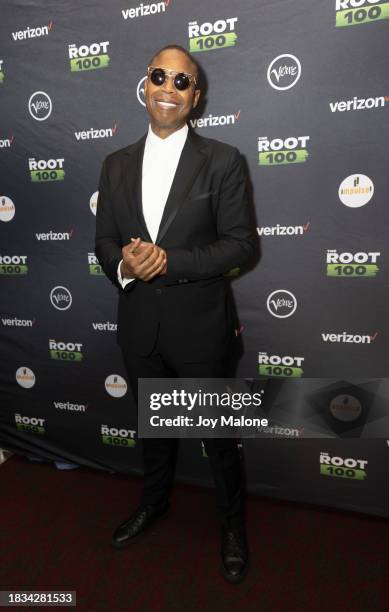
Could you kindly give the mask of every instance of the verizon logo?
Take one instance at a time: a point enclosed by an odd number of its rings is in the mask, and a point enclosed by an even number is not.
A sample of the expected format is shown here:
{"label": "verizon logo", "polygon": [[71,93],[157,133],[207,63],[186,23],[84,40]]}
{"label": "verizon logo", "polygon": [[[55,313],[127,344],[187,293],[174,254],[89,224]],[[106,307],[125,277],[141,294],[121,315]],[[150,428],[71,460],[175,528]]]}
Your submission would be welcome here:
{"label": "verizon logo", "polygon": [[92,322],[92,326],[94,330],[99,331],[116,331],[117,329],[117,325],[116,323],[106,322],[104,323]]}
{"label": "verizon logo", "polygon": [[331,333],[323,333],[321,334],[323,342],[340,343],[356,343],[369,344],[375,341],[378,335],[378,331],[371,335],[352,334],[345,332],[339,334]]}
{"label": "verizon logo", "polygon": [[70,401],[64,402],[54,401],[53,403],[55,408],[57,409],[75,411],[84,412],[88,409],[88,404],[86,405],[73,403],[69,402]]}
{"label": "verizon logo", "polygon": [[235,113],[227,115],[213,116],[215,115],[209,114],[207,117],[190,120],[191,127],[196,128],[220,126],[234,124],[238,121],[241,113],[241,109]]}
{"label": "verizon logo", "polygon": [[350,100],[344,101],[337,101],[329,103],[330,109],[332,113],[336,112],[340,112],[360,110],[383,107],[385,106],[385,103],[389,101],[389,96],[381,96],[373,98],[363,98],[359,99],[356,97]]}
{"label": "verizon logo", "polygon": [[14,140],[14,136],[11,136],[11,138],[1,139],[0,140],[0,148],[10,148]]}
{"label": "verizon logo", "polygon": [[149,4],[144,4],[142,3],[137,7],[122,10],[122,15],[124,20],[137,18],[139,17],[152,15],[158,13],[165,12],[170,3],[170,0],[166,0],[161,2]]}
{"label": "verizon logo", "polygon": [[91,128],[87,130],[74,132],[75,138],[76,136],[77,141],[84,140],[96,139],[101,138],[109,138],[113,137],[116,133],[117,129],[117,124],[115,123],[112,128],[107,128],[99,129]]}
{"label": "verizon logo", "polygon": [[21,319],[15,317],[13,318],[3,318],[1,319],[3,326],[14,327],[31,327],[35,324],[35,319],[31,320],[27,320]]}
{"label": "verizon logo", "polygon": [[72,229],[68,232],[54,232],[50,230],[49,232],[43,233],[35,233],[36,239],[39,241],[56,241],[69,240],[72,236],[74,230]]}
{"label": "verizon logo", "polygon": [[281,236],[302,235],[308,231],[310,226],[310,222],[308,222],[303,225],[289,226],[282,226],[278,224],[275,226],[269,226],[257,227],[257,232],[259,236]]}
{"label": "verizon logo", "polygon": [[32,28],[28,27],[24,30],[20,30],[12,33],[12,37],[14,41],[27,39],[28,38],[34,38],[44,36],[49,34],[53,27],[53,23],[51,20],[48,25]]}

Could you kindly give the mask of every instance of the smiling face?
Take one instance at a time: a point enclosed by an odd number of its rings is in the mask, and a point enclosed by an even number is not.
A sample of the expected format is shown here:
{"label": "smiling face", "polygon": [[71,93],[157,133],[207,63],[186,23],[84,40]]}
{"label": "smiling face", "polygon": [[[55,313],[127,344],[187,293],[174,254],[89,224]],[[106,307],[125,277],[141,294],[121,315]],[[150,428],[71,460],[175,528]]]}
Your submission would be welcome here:
{"label": "smiling face", "polygon": [[[188,117],[192,109],[197,105],[200,94],[200,90],[196,89],[193,83],[184,91],[177,90],[174,85],[174,78],[166,77],[165,82],[160,86],[154,85],[148,77],[145,82],[145,95],[146,105],[150,118],[151,125],[153,132],[161,138],[165,138],[185,125]],[[196,68],[185,54],[178,50],[170,49],[161,52],[153,58],[152,63],[153,67],[160,68],[173,71],[178,73],[181,72],[192,74],[196,74]]]}

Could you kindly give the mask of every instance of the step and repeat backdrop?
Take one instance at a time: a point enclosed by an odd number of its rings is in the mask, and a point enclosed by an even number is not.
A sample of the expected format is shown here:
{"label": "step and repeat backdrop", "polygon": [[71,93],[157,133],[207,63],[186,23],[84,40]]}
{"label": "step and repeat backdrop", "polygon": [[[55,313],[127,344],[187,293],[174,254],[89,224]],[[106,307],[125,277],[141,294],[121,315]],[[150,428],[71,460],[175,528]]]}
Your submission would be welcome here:
{"label": "step and repeat backdrop", "polygon": [[[260,261],[252,271],[231,279],[240,317],[239,339],[244,350],[236,375],[249,378],[308,377],[339,379],[336,395],[323,381],[318,408],[336,422],[363,418],[365,402],[375,402],[377,387],[370,381],[388,376],[388,162],[387,157],[389,97],[387,42],[389,23],[389,2],[374,0],[243,0],[141,2],[137,0],[31,1],[16,4],[7,0],[2,3],[0,57],[0,203],[1,371],[0,446],[25,454],[122,472],[141,470],[136,414],[116,340],[117,291],[104,276],[94,253],[94,231],[100,169],[106,155],[141,138],[148,126],[143,87],[148,61],[156,50],[167,44],[180,44],[195,55],[206,75],[202,109],[189,123],[199,134],[236,145],[246,161],[261,253]],[[389,515],[389,443],[384,439],[333,438],[301,440],[303,429],[281,419],[266,432],[269,439],[243,440],[249,490],[263,494]],[[187,440],[182,446],[177,475],[189,482],[210,483],[207,459],[198,440]],[[367,380],[363,394],[347,392],[349,379]],[[334,402],[352,410],[333,409]]]}

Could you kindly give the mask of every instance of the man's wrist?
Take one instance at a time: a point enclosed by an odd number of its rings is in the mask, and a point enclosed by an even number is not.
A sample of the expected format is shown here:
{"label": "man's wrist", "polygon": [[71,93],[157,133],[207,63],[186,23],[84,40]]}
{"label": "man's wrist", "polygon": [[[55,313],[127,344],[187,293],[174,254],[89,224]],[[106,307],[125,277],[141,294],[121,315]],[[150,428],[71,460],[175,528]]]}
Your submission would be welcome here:
{"label": "man's wrist", "polygon": [[120,263],[120,274],[122,278],[123,279],[134,278],[134,277],[128,269],[125,264],[123,260]]}
{"label": "man's wrist", "polygon": [[126,286],[133,282],[136,278],[123,278],[122,276],[121,269],[121,265],[123,260],[121,260],[118,265],[117,270],[117,279],[120,286],[125,290]]}

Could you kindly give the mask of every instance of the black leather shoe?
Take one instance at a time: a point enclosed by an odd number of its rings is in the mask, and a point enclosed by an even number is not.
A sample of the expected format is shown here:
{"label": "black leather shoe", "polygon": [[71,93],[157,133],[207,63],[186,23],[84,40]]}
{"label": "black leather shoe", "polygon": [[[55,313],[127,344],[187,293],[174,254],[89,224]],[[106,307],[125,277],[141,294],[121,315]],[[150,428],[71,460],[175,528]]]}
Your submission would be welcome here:
{"label": "black leather shoe", "polygon": [[112,545],[116,548],[120,549],[125,547],[134,542],[138,541],[144,534],[145,530],[166,513],[168,509],[168,504],[167,504],[161,508],[151,505],[146,505],[140,506],[134,514],[126,521],[119,526],[115,531],[112,537]]}
{"label": "black leather shoe", "polygon": [[222,556],[222,563],[221,568],[224,578],[231,583],[238,583],[243,580],[247,572],[249,554],[245,532],[243,530],[223,528],[222,533],[222,548],[221,552]]}

